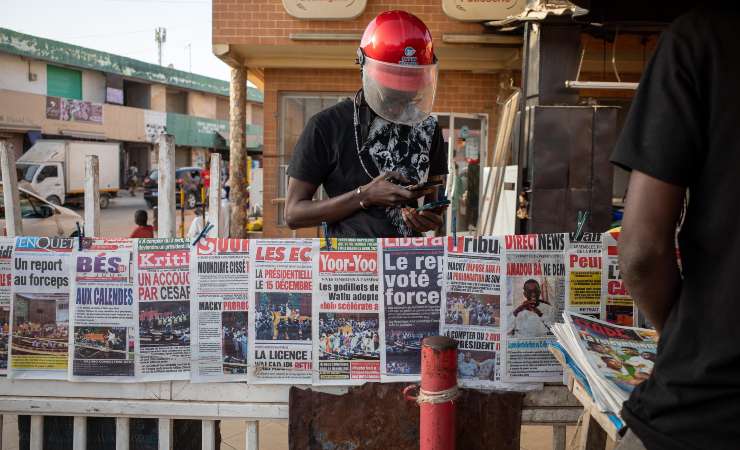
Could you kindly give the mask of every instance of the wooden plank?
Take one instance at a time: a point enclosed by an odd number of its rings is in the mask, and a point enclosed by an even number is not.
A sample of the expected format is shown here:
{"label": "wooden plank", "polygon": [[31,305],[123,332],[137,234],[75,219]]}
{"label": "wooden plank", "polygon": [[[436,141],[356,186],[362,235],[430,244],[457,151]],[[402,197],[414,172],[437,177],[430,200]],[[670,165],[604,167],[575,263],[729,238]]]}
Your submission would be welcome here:
{"label": "wooden plank", "polygon": [[126,417],[116,417],[116,450],[129,450],[130,436],[130,419]]}
{"label": "wooden plank", "polygon": [[85,162],[85,182],[84,187],[85,191],[84,198],[84,217],[85,235],[89,236],[100,237],[100,225],[99,221],[100,215],[99,169],[99,160],[97,155],[86,155]]}
{"label": "wooden plank", "polygon": [[210,237],[219,237],[223,224],[220,223],[221,213],[221,155],[218,153],[211,153],[210,172],[210,177],[208,215],[208,221],[213,225],[213,229],[209,234]]}
{"label": "wooden plank", "polygon": [[[18,236],[23,234],[22,223],[22,217],[20,211],[19,194],[16,169],[15,158],[12,146],[4,140],[0,140],[0,174],[1,172],[4,187],[10,187],[3,189],[6,235],[11,237]],[[12,204],[12,207],[7,206]]]}
{"label": "wooden plank", "polygon": [[[172,400],[181,401],[230,402],[245,402],[260,403],[264,402],[273,403],[287,403],[290,387],[286,385],[257,385],[242,383],[220,383],[194,384],[187,381],[173,381],[172,386]],[[349,388],[340,386],[332,387],[321,387],[313,386],[311,390],[339,395],[345,394]]]}
{"label": "wooden plank", "polygon": [[44,416],[36,415],[31,416],[30,439],[30,443],[29,450],[43,450],[43,428]]}
{"label": "wooden plank", "polygon": [[215,420],[201,420],[202,428],[202,434],[201,450],[216,450],[215,445]]}
{"label": "wooden plank", "polygon": [[582,408],[526,408],[522,410],[522,425],[566,424],[576,424],[579,418],[583,412]]}
{"label": "wooden plank", "polygon": [[83,416],[75,416],[73,420],[73,450],[86,450],[87,446],[87,417]]}
{"label": "wooden plank", "polygon": [[566,425],[562,424],[553,425],[553,450],[566,450],[566,429],[567,431]]}
{"label": "wooden plank", "polygon": [[595,419],[593,415],[589,413],[584,415],[579,445],[579,450],[604,450],[606,443],[606,433],[600,424]]}
{"label": "wooden plank", "polygon": [[576,381],[573,382],[573,392],[576,398],[583,404],[584,408],[590,412],[590,416],[595,420],[611,439],[615,441],[619,441],[618,431],[613,423],[605,413],[599,411],[598,407],[591,397],[582,385]]}
{"label": "wooden plank", "polygon": [[56,397],[62,393],[69,398],[131,399],[158,399],[169,400],[171,396],[170,382],[144,383],[74,383],[66,381],[38,380],[10,380],[6,378],[0,378],[0,396]]}
{"label": "wooden plank", "polygon": [[555,386],[545,385],[542,390],[527,392],[522,403],[524,407],[563,407],[567,406],[578,407],[582,406],[578,399],[569,391],[567,387],[562,385]]}
{"label": "wooden plank", "polygon": [[176,179],[175,170],[175,140],[173,135],[164,133],[159,136],[158,142],[159,152],[158,177],[158,237],[163,238],[170,238],[175,237],[176,225],[176,215],[175,183]]}
{"label": "wooden plank", "polygon": [[447,33],[443,33],[442,38],[442,42],[450,44],[483,44],[507,46],[516,46],[518,47],[522,45],[522,37],[520,36],[499,35],[493,34],[469,34]]}
{"label": "wooden plank", "polygon": [[173,436],[173,423],[172,419],[160,417],[158,421],[158,450],[172,450]]}
{"label": "wooden plank", "polygon": [[259,421],[247,421],[246,424],[246,437],[245,435],[246,450],[259,450]]}
{"label": "wooden plank", "polygon": [[0,412],[18,414],[63,415],[104,417],[108,416],[123,417],[150,417],[154,418],[167,417],[182,419],[206,420],[231,419],[288,419],[288,404],[235,402],[226,403],[210,402],[182,402],[147,400],[132,400],[114,401],[107,399],[90,399],[58,397],[54,398],[5,396],[0,398]]}

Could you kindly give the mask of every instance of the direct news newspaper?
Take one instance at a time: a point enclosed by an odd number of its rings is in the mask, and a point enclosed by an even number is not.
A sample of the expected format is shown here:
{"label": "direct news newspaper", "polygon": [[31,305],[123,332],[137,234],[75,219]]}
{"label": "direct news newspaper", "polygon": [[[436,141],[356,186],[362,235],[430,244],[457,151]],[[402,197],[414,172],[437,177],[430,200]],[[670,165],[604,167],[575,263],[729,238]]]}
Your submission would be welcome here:
{"label": "direct news newspaper", "polygon": [[567,234],[516,235],[504,236],[506,285],[505,290],[504,325],[507,341],[502,373],[502,379],[506,382],[555,382],[562,381],[562,367],[548,349],[548,343],[554,342],[554,336],[549,329],[550,325],[560,320],[565,302],[565,263],[564,259],[568,238]]}
{"label": "direct news newspaper", "polygon": [[253,358],[249,363],[249,381],[254,383],[271,384],[312,384],[312,318],[314,267],[314,258],[318,251],[318,240],[304,239],[276,240],[254,240],[252,250],[254,260],[252,276],[253,288],[249,303],[249,347],[255,350],[249,356]]}
{"label": "direct news newspaper", "polygon": [[444,301],[441,313],[441,334],[456,340],[458,344],[458,379],[461,386],[473,388],[492,388],[501,380],[500,361],[502,353],[501,340],[501,260],[502,250],[501,241],[494,237],[449,237],[447,241],[444,277],[446,284],[444,291]]}
{"label": "direct news newspaper", "polygon": [[317,281],[314,285],[314,296],[313,323],[318,325],[313,328],[313,352],[314,360],[313,385],[354,385],[380,381],[379,289],[377,239],[320,239],[320,252],[314,266]]}
{"label": "direct news newspaper", "polygon": [[421,360],[421,343],[425,337],[440,334],[440,317],[444,271],[444,248],[446,240],[444,237],[419,237],[417,238],[389,238],[380,240],[379,258],[381,262],[380,289],[382,293],[381,308],[381,353],[381,378],[382,382],[401,381],[414,381],[419,379]]}
{"label": "direct news newspaper", "polygon": [[249,327],[248,316],[250,260],[249,248],[250,242],[244,239],[225,239],[203,238],[192,248],[190,261],[193,298],[191,305],[192,335],[192,348],[191,381],[197,382],[246,381],[248,376],[248,333]]}
{"label": "direct news newspaper", "polygon": [[191,325],[190,311],[191,289],[189,259],[190,261],[190,243],[184,239],[161,238],[163,239],[137,239],[135,257],[136,265],[136,299],[138,306],[138,318],[137,373],[141,381],[186,380],[190,378],[190,335]]}
{"label": "direct news newspaper", "polygon": [[13,258],[13,270],[11,331],[9,359],[9,378],[28,379],[67,379],[69,323],[70,268],[76,239],[66,238],[26,237],[16,237]]}
{"label": "direct news newspaper", "polygon": [[69,379],[73,381],[135,381],[136,305],[134,301],[133,262],[131,242],[96,240],[88,239],[82,251],[75,252],[73,256],[71,287],[69,353]]}

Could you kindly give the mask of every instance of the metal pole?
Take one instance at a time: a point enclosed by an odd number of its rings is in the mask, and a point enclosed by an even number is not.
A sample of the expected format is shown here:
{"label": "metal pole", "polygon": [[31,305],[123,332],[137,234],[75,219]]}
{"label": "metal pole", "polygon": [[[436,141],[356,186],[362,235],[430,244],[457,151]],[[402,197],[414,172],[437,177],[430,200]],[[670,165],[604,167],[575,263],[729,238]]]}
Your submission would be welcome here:
{"label": "metal pole", "polygon": [[208,207],[208,220],[213,226],[210,237],[218,237],[222,234],[221,229],[222,224],[220,223],[221,211],[221,180],[220,176],[221,170],[221,155],[218,153],[211,153],[210,174],[209,198]]}
{"label": "metal pole", "polygon": [[158,142],[159,150],[158,179],[158,237],[163,238],[170,238],[175,237],[176,224],[175,176],[175,140],[173,135],[164,133],[159,136]]}
{"label": "metal pole", "polygon": [[100,237],[100,225],[99,221],[100,213],[99,171],[99,160],[97,155],[86,155],[85,166],[84,218],[85,230],[86,236],[96,237]]}
{"label": "metal pole", "polygon": [[454,401],[457,396],[457,344],[455,340],[442,336],[429,336],[422,341],[421,370],[421,382],[419,396],[415,398],[408,395],[409,391],[417,386],[410,386],[405,389],[404,393],[407,399],[416,400],[420,407],[420,450],[455,450],[455,406]]}
{"label": "metal pole", "polygon": [[22,217],[20,211],[19,195],[16,169],[15,158],[12,145],[3,140],[0,140],[0,168],[4,187],[3,192],[5,212],[6,235],[13,237],[23,234],[22,225]]}

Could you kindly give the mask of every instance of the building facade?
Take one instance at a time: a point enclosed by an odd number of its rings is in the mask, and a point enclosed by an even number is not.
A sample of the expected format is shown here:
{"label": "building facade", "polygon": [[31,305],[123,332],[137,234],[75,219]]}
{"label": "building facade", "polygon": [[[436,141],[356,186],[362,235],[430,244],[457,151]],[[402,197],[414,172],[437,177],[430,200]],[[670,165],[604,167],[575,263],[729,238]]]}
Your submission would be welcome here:
{"label": "building facade", "polygon": [[[266,0],[258,2],[249,0],[213,0],[213,53],[231,66],[246,71],[250,79],[264,87],[264,150],[263,155],[264,237],[318,236],[321,231],[316,228],[293,231],[286,226],[283,215],[287,183],[286,169],[294,146],[308,119],[317,112],[355,93],[361,87],[360,68],[355,64],[356,52],[364,28],[379,12],[396,9],[406,10],[422,19],[430,29],[439,61],[440,74],[434,108],[450,153],[449,164],[460,176],[457,203],[457,231],[475,232],[481,201],[481,182],[486,168],[491,166],[501,105],[520,84],[522,66],[523,42],[521,26],[507,32],[492,26],[489,21],[519,14],[527,2],[516,0],[485,2],[474,0]],[[654,45],[655,36],[619,36],[619,44],[583,32],[581,63],[578,68],[581,79],[608,80],[619,70],[623,80],[636,81]],[[584,102],[595,101],[628,106],[633,92],[580,90]],[[608,58],[619,63],[612,72]]]}
{"label": "building facade", "polygon": [[[17,156],[30,148],[36,140],[45,138],[113,141],[122,143],[121,181],[125,183],[125,169],[133,165],[143,174],[157,165],[156,138],[164,129],[175,136],[177,166],[205,166],[209,152],[220,151],[228,160],[229,130],[229,86],[228,82],[107,53],[28,35],[0,28],[0,136],[12,144]],[[248,151],[256,155],[262,151],[263,93],[251,86],[248,90],[246,138]]]}

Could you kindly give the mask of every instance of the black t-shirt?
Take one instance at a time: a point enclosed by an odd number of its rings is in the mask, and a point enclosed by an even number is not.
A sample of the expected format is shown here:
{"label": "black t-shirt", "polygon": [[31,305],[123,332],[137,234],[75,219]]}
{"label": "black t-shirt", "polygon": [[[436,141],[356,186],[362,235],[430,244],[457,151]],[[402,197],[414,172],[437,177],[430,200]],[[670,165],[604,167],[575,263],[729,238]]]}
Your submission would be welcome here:
{"label": "black t-shirt", "polygon": [[689,206],[679,237],[683,277],[680,295],[669,316],[659,342],[657,360],[651,377],[637,388],[622,410],[625,421],[650,450],[696,448],[719,450],[740,448],[740,294],[738,287],[740,264],[740,239],[738,216],[733,212],[740,199],[740,61],[738,54],[740,15],[735,7],[719,11],[697,10],[678,19],[662,36],[655,54],[645,72],[612,160],[616,164],[689,189]]}
{"label": "black t-shirt", "polygon": [[[377,116],[363,103],[361,117],[360,144],[363,148],[365,169],[358,155],[355,137],[353,100],[347,99],[318,113],[309,120],[294,150],[288,169],[288,175],[293,178],[323,187],[330,198],[356,189],[372,181],[371,176],[396,170],[404,175],[413,183],[424,181],[429,177],[447,174],[447,151],[436,119],[431,117],[415,127],[393,124]],[[331,237],[396,237],[417,235],[404,225],[398,208],[371,207],[366,210],[361,210],[339,222],[328,224]]]}

